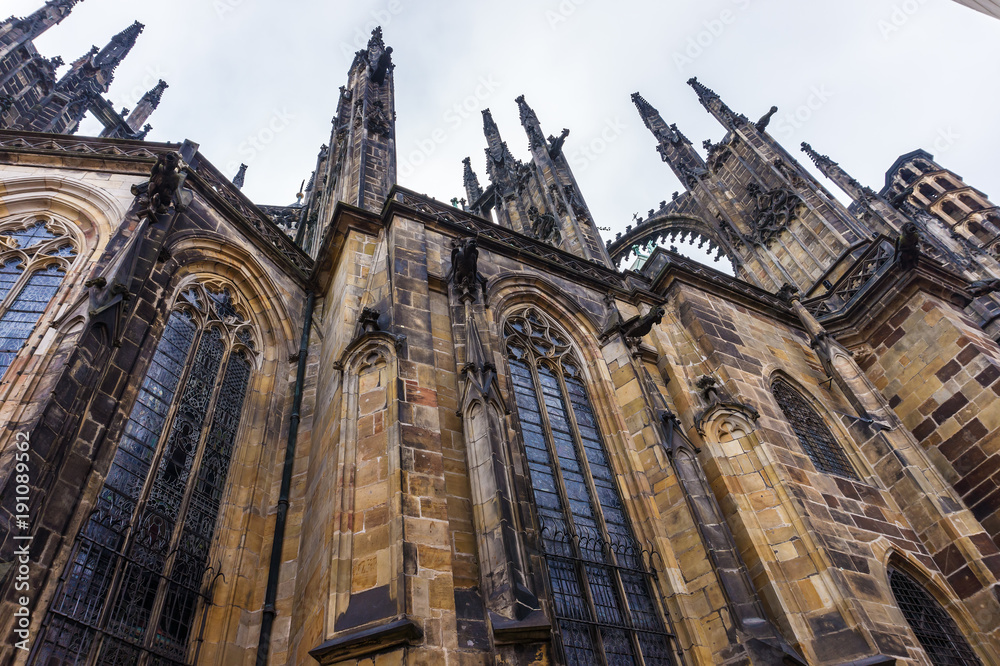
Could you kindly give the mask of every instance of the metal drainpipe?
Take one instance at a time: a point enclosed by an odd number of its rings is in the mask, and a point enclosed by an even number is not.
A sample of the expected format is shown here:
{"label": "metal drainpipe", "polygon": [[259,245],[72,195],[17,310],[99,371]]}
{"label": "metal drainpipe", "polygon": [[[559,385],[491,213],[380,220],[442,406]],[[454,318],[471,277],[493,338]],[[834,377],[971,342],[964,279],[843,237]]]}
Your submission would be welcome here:
{"label": "metal drainpipe", "polygon": [[315,296],[314,291],[308,290],[304,321],[299,351],[296,381],[279,497],[264,603],[262,610],[262,621],[255,666],[267,666],[272,627],[276,613],[275,605],[281,561],[290,490],[298,430],[309,339]]}

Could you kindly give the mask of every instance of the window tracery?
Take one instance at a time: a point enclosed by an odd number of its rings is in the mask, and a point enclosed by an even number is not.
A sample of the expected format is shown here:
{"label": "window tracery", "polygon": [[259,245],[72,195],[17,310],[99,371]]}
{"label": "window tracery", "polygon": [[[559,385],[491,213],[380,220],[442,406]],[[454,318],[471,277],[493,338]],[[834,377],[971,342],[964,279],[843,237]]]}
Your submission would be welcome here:
{"label": "window tracery", "polygon": [[34,215],[28,218],[0,224],[0,379],[4,375],[29,337],[62,283],[63,278],[78,253],[73,235],[65,223],[50,217]]}
{"label": "window tracery", "polygon": [[504,330],[508,363],[534,498],[541,529],[541,539],[547,567],[558,640],[566,664],[646,664],[650,666],[672,665],[670,642],[656,598],[647,554],[636,540],[625,512],[585,385],[581,366],[574,356],[568,339],[538,311],[530,308],[508,318]]}
{"label": "window tracery", "polygon": [[223,283],[193,283],[178,295],[130,413],[112,463],[93,510],[77,538],[67,567],[46,618],[44,632],[36,644],[32,664],[100,663],[186,665],[195,616],[209,576],[209,553],[256,355],[255,332],[234,294]]}

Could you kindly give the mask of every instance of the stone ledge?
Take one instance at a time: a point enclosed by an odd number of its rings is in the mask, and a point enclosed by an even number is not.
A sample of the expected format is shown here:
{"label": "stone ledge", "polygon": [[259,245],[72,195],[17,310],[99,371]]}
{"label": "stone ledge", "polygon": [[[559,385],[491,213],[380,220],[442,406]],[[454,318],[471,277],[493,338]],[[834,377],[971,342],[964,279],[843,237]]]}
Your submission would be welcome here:
{"label": "stone ledge", "polygon": [[407,617],[401,617],[387,623],[354,630],[326,641],[309,651],[309,655],[325,666],[349,659],[359,658],[400,646],[412,644],[422,638],[423,634],[421,627],[413,620]]}
{"label": "stone ledge", "polygon": [[868,657],[844,663],[842,666],[894,666],[897,661],[894,657],[892,657],[881,655],[876,655],[874,656]]}
{"label": "stone ledge", "polygon": [[534,610],[521,620],[509,619],[490,611],[488,613],[494,639],[496,645],[518,644],[529,642],[549,641],[551,637],[551,625],[542,610]]}

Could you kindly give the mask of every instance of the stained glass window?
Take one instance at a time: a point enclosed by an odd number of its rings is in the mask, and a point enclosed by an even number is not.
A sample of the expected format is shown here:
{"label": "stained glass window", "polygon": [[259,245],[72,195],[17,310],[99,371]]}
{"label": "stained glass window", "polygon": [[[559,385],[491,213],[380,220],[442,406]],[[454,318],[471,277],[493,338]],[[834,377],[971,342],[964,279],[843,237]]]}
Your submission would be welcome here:
{"label": "stained glass window", "polygon": [[818,471],[849,478],[856,479],[857,475],[842,448],[821,417],[799,392],[783,379],[779,378],[772,384],[772,392],[778,404],[799,440],[806,454],[812,461]]}
{"label": "stained glass window", "polygon": [[889,582],[897,604],[932,664],[936,666],[980,666],[981,662],[976,656],[951,617],[919,583],[906,573],[894,568],[889,568]]}
{"label": "stained glass window", "polygon": [[48,613],[45,632],[37,642],[32,664],[132,664],[148,656],[147,664],[186,665],[195,616],[205,587],[208,557],[252,369],[252,360],[244,348],[233,349],[234,342],[250,336],[248,325],[229,294],[223,296],[197,285],[182,294],[168,321],[129,417],[95,510],[76,540],[68,569]]}
{"label": "stained glass window", "polygon": [[48,304],[56,293],[64,275],[64,268],[57,264],[33,272],[16,297],[6,307],[0,318],[0,378],[4,374],[30,335]]}
{"label": "stained glass window", "polygon": [[63,223],[33,219],[29,221],[0,223],[0,379],[4,376],[35,328],[60,286],[66,271],[77,252]]}
{"label": "stained glass window", "polygon": [[566,338],[540,312],[530,309],[508,319],[505,328],[508,361],[542,539],[562,661],[570,665],[625,664],[660,666],[672,665],[671,636],[666,630],[656,598],[647,554],[639,545],[629,524],[577,361]]}

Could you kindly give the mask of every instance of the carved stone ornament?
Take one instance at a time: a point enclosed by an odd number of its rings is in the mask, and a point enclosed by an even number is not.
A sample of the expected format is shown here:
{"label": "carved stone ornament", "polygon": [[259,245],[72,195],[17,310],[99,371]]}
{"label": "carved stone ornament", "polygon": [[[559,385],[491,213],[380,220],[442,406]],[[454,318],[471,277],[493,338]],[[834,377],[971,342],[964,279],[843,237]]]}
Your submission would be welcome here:
{"label": "carved stone ornament", "polygon": [[560,242],[560,235],[557,221],[553,215],[546,213],[540,213],[536,207],[531,206],[527,212],[528,216],[532,223],[532,233],[536,239],[543,241],[552,241],[556,243]]}
{"label": "carved stone ornament", "polygon": [[183,187],[187,177],[186,166],[178,153],[161,153],[152,169],[149,180],[145,183],[135,185],[131,187],[132,194],[138,197],[146,206],[142,214],[159,215],[167,213],[172,203],[177,212],[183,211],[190,203],[193,197],[191,192]]}
{"label": "carved stone ornament", "polygon": [[769,246],[781,231],[785,230],[792,221],[797,218],[805,203],[799,196],[787,188],[780,187],[765,191],[755,183],[750,183],[746,188],[753,201],[753,210],[751,215],[750,232],[750,240],[758,245]]}
{"label": "carved stone ornament", "polygon": [[755,422],[759,419],[759,412],[740,397],[733,398],[716,379],[709,375],[704,375],[695,382],[707,407],[695,418],[695,426],[700,435],[708,441],[724,442],[742,438],[756,430]]}
{"label": "carved stone ornament", "polygon": [[392,132],[391,127],[391,121],[382,101],[380,100],[374,100],[370,105],[368,113],[365,122],[366,129],[373,133],[386,138],[390,137]]}
{"label": "carved stone ornament", "polygon": [[468,299],[473,301],[477,298],[478,288],[482,288],[485,295],[486,279],[478,273],[478,259],[479,253],[477,240],[473,238],[464,238],[453,242],[451,256],[452,264],[449,273],[449,278],[456,288],[462,300]]}

